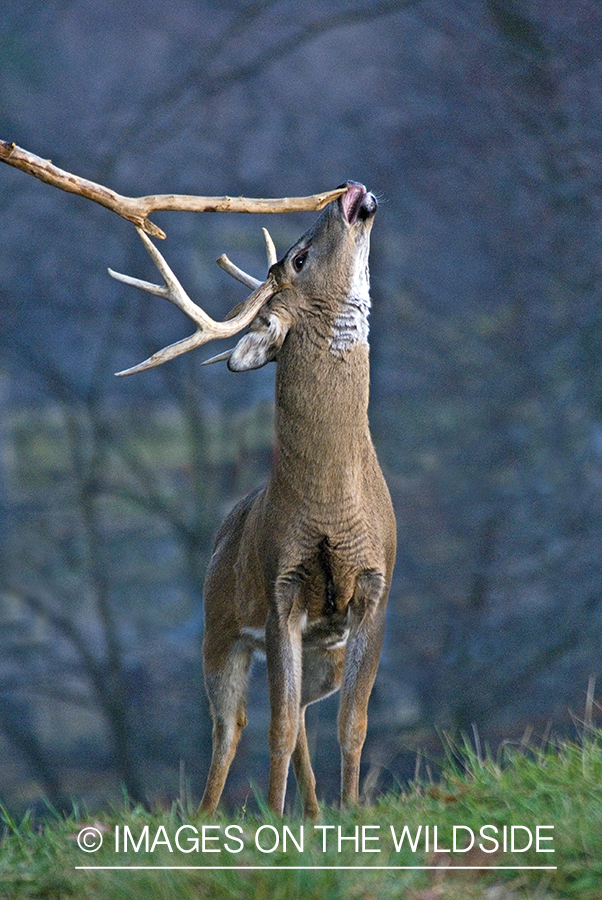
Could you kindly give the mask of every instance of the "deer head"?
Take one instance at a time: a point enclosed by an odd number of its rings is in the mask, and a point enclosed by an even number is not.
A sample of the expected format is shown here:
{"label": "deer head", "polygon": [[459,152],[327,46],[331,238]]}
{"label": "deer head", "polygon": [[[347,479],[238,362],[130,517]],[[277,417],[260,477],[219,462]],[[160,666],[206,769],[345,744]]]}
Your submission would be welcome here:
{"label": "deer head", "polygon": [[320,315],[333,327],[331,346],[333,352],[341,352],[363,330],[367,338],[366,318],[369,307],[369,283],[368,270],[369,236],[377,206],[376,199],[360,184],[348,181],[346,193],[329,205],[315,223],[278,262],[272,239],[264,228],[269,268],[267,280],[262,283],[238,269],[224,254],[217,264],[238,280],[254,290],[250,297],[231,312],[223,322],[216,322],[189,298],[163,257],[142,229],[137,228],[140,237],[164,279],[164,285],[156,285],[109,270],[111,277],[167,299],[181,309],[198,327],[193,335],[159,351],[144,362],[116,374],[128,375],[145,371],[213,340],[231,337],[250,325],[250,330],[234,348],[209,359],[204,364],[227,360],[230,371],[238,372],[258,368],[275,359],[290,329],[305,316],[316,316],[315,304],[319,304]]}

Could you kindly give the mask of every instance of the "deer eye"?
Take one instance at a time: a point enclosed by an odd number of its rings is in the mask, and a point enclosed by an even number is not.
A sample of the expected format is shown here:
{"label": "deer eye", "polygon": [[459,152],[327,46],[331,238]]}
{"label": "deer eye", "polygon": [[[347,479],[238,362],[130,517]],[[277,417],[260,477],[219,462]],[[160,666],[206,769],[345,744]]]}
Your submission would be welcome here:
{"label": "deer eye", "polygon": [[306,260],[308,255],[309,250],[305,250],[294,257],[293,262],[293,267],[297,272],[301,271]]}

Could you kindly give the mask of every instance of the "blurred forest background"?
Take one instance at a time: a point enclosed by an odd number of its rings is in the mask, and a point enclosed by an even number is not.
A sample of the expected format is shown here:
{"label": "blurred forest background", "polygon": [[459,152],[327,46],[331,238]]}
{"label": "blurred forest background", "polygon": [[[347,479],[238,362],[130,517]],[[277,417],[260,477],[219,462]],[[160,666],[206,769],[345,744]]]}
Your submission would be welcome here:
{"label": "blurred forest background", "polygon": [[[602,339],[600,210],[602,127],[602,5],[594,0],[353,0],[292,2],[288,0],[103,0],[7,0],[0,11],[0,137],[124,194],[180,193],[276,196],[312,194],[355,178],[380,197],[372,244],[372,431],[396,507],[400,542],[384,656],[373,696],[364,765],[373,789],[390,786],[412,774],[416,748],[435,753],[438,729],[477,734],[492,744],[569,728],[583,711],[588,682],[602,667]],[[134,798],[171,799],[186,788],[198,799],[209,761],[210,725],[201,676],[202,582],[216,528],[234,501],[266,477],[271,460],[273,368],[236,376],[221,366],[201,369],[202,350],[129,380],[112,374],[190,332],[190,323],[169,305],[111,281],[106,266],[153,281],[158,278],[132,227],[107,211],[4,166],[0,179],[0,793],[15,808],[46,795],[56,805],[81,796],[93,805],[119,796],[123,784]],[[268,225],[281,254],[309,226],[315,214],[275,217],[165,213],[152,216],[169,234],[161,248],[193,297],[218,318],[247,294],[212,263],[222,251],[257,277],[266,273],[260,225]],[[248,724],[227,788],[229,804],[244,803],[251,781],[267,786],[267,714],[265,665],[257,664],[251,687]],[[336,698],[312,708],[308,726],[322,798],[337,794]]]}

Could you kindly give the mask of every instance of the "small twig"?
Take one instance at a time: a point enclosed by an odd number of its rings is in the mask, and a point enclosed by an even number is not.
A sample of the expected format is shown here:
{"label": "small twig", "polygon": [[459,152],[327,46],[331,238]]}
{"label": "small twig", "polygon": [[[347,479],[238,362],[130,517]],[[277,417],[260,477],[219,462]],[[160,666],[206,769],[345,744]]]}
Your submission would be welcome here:
{"label": "small twig", "polygon": [[594,729],[593,720],[594,698],[595,692],[596,678],[596,674],[590,674],[588,682],[586,697],[584,720],[584,735],[591,735]]}
{"label": "small twig", "polygon": [[472,729],[475,747],[475,750],[478,764],[482,767],[483,765],[483,761],[481,745],[480,737],[476,723],[472,723]]}
{"label": "small twig", "polygon": [[179,800],[182,813],[186,813],[188,810],[188,795],[185,766],[185,760],[181,758],[179,766]]}
{"label": "small twig", "polygon": [[319,210],[345,192],[346,187],[306,197],[278,198],[269,199],[236,197],[209,197],[173,194],[151,195],[135,198],[123,196],[104,186],[80,177],[54,166],[51,162],[26,151],[13,143],[0,140],[0,160],[60,189],[88,198],[111,210],[139,227],[149,235],[163,239],[166,233],[147,218],[149,214],[162,210],[197,212],[275,213]]}

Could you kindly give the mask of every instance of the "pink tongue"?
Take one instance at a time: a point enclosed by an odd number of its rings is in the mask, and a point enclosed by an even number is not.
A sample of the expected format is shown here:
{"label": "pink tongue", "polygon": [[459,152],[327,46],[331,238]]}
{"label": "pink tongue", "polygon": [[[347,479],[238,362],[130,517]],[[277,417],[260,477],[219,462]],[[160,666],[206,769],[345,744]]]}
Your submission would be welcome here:
{"label": "pink tongue", "polygon": [[343,195],[342,200],[343,211],[347,220],[350,224],[354,221],[361,199],[366,192],[365,186],[357,184],[359,185],[351,185],[346,194]]}

